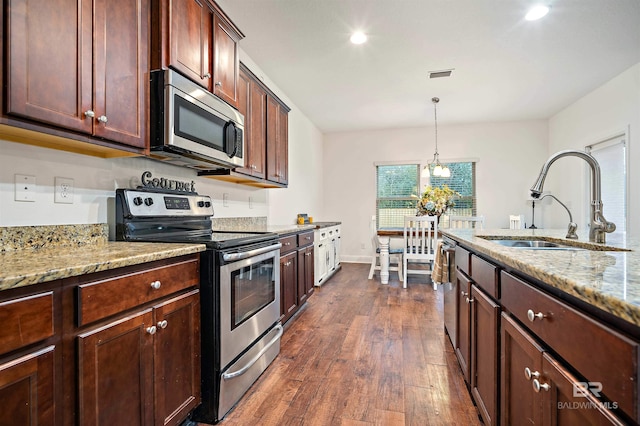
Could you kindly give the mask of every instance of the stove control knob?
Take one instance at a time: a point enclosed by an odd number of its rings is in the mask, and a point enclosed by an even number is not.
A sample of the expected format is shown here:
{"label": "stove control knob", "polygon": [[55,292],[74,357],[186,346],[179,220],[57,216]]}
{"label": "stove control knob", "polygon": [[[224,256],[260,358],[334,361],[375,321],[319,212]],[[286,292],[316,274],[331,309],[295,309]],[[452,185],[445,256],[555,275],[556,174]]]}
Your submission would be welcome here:
{"label": "stove control knob", "polygon": [[134,205],[139,206],[143,203],[143,199],[142,198],[138,196],[139,197],[135,197],[133,200]]}
{"label": "stove control knob", "polygon": [[204,203],[205,207],[209,208],[207,207],[211,207],[211,203],[210,201],[207,201]]}
{"label": "stove control knob", "polygon": [[154,203],[152,198],[150,197],[146,198],[144,200],[145,205],[150,206],[154,204],[152,203]]}
{"label": "stove control knob", "polygon": [[203,201],[198,201],[197,203],[198,207],[203,207],[205,206],[205,202]]}

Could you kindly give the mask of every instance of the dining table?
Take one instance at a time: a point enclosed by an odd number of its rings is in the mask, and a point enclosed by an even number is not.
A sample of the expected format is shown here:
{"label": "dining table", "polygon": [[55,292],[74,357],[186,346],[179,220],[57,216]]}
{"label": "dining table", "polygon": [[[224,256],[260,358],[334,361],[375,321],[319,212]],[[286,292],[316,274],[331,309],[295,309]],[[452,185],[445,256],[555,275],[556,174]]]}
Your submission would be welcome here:
{"label": "dining table", "polygon": [[388,284],[389,278],[389,251],[390,241],[392,237],[404,237],[404,228],[399,227],[397,228],[382,228],[378,229],[377,234],[378,241],[380,252],[380,276],[381,284]]}

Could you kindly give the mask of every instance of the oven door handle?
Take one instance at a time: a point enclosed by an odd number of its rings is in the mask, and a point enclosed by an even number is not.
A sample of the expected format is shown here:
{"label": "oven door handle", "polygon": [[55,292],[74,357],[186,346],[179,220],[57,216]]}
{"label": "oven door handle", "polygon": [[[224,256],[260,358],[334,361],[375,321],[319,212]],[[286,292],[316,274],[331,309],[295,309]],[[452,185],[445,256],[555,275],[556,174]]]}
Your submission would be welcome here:
{"label": "oven door handle", "polygon": [[283,326],[280,324],[278,324],[273,328],[279,331],[274,338],[262,349],[243,367],[235,372],[227,373],[222,374],[222,378],[226,380],[234,378],[243,374],[253,366],[264,354],[267,351],[280,339],[283,334]]}
{"label": "oven door handle", "polygon": [[251,257],[271,251],[278,249],[282,247],[282,243],[276,243],[276,244],[244,252],[240,252],[224,253],[223,256],[223,260],[227,262],[230,261],[235,261],[245,259]]}

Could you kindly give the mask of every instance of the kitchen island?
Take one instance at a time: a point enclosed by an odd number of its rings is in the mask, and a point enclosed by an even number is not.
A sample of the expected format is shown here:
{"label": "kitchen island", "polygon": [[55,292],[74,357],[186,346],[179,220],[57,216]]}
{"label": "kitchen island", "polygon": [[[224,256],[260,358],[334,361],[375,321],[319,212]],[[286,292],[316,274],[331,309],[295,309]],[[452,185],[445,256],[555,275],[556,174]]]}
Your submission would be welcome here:
{"label": "kitchen island", "polygon": [[[526,229],[520,230],[504,230],[444,229],[442,233],[444,241],[454,246],[455,271],[451,271],[450,282],[444,285],[445,330],[449,335],[463,374],[485,424],[512,424],[526,420],[532,424],[626,424],[638,422],[640,338],[640,242],[617,234],[607,235],[606,245],[586,242],[586,232],[579,233],[583,240],[567,240],[565,230]],[[524,240],[533,241],[530,247],[515,247]]]}

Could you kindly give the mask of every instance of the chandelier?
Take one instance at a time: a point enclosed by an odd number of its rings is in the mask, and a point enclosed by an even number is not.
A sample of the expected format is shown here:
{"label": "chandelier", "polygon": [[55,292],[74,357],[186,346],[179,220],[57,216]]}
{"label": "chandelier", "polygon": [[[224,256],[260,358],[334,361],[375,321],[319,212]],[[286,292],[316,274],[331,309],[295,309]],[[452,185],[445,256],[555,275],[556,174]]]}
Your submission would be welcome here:
{"label": "chandelier", "polygon": [[440,98],[434,97],[431,99],[434,105],[435,138],[435,152],[432,160],[426,164],[422,172],[422,177],[429,177],[432,175],[436,177],[442,177],[446,178],[451,176],[451,171],[446,165],[442,165],[439,160],[438,145],[437,118],[437,104]]}

